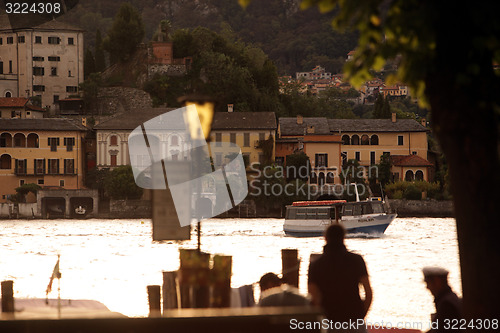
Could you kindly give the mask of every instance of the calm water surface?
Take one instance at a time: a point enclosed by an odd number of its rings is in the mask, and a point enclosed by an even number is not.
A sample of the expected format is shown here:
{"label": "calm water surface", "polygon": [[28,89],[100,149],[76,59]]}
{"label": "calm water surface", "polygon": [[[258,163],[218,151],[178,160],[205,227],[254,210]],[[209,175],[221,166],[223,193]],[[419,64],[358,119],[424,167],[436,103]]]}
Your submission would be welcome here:
{"label": "calm water surface", "polygon": [[[61,253],[61,297],[75,299],[94,299],[103,303],[111,310],[131,316],[146,316],[148,311],[146,286],[152,284],[162,284],[162,271],[176,270],[179,264],[178,247],[196,248],[196,237],[193,232],[191,241],[180,243],[152,243],[151,238],[151,220],[93,220],[33,220],[29,221],[11,220],[0,221],[0,280],[14,279],[15,296],[23,298],[43,298],[57,255]],[[428,265],[440,265],[450,270],[450,285],[461,296],[461,289],[455,219],[412,218],[402,219],[397,218],[382,237],[351,236],[346,240],[347,248],[364,256],[370,276],[375,299],[366,320],[373,322],[428,322],[429,314],[434,311],[433,300],[423,281],[421,268]],[[310,253],[321,253],[324,242],[321,237],[299,238],[285,236],[282,230],[283,219],[212,219],[202,223],[202,250],[212,253],[233,255],[232,287],[256,283],[265,272],[281,272],[281,248],[297,248],[302,261],[300,273],[300,289],[305,294],[307,289],[307,271]],[[50,297],[58,297],[55,290]]]}

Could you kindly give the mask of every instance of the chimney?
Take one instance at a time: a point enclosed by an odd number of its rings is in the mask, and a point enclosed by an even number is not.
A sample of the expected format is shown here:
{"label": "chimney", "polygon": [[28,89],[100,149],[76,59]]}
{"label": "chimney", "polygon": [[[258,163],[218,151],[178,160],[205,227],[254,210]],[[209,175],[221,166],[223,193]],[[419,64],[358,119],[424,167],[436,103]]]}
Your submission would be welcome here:
{"label": "chimney", "polygon": [[392,122],[395,123],[397,119],[396,114],[397,113],[392,113]]}
{"label": "chimney", "polygon": [[227,112],[233,112],[233,109],[234,105],[232,104],[228,104],[227,107],[228,108]]}
{"label": "chimney", "polygon": [[427,126],[426,118],[422,118],[421,121],[421,125],[425,127]]}
{"label": "chimney", "polygon": [[302,123],[303,125],[303,116],[299,115],[297,115],[297,124],[301,125]]}

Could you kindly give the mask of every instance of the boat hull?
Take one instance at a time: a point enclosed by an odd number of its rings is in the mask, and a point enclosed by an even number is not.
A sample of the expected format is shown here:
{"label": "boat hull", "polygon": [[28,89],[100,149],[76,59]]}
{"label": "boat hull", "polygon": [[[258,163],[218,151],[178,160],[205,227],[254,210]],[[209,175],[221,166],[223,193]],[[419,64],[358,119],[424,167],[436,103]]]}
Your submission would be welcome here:
{"label": "boat hull", "polygon": [[[345,227],[348,233],[382,234],[396,217],[396,214],[374,214],[372,215],[364,215],[357,217],[353,217],[343,218],[339,223]],[[296,236],[319,236],[323,235],[327,227],[331,224],[336,222],[329,219],[321,220],[305,220],[296,219],[292,220],[285,220],[284,227],[284,232],[289,235]]]}

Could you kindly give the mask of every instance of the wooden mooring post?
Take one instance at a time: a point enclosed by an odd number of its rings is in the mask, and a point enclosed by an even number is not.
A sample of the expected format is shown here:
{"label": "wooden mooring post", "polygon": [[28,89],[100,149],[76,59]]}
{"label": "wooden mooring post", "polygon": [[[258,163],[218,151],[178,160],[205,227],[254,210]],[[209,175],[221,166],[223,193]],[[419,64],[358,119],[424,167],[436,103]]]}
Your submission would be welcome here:
{"label": "wooden mooring post", "polygon": [[161,316],[161,289],[159,285],[149,285],[147,287],[149,306],[149,317],[157,317]]}
{"label": "wooden mooring post", "polygon": [[211,307],[230,307],[231,299],[231,283],[232,261],[232,257],[230,256],[215,255],[213,259],[214,264],[211,273],[212,290]]}
{"label": "wooden mooring post", "polygon": [[180,289],[181,303],[181,308],[208,308],[210,303],[209,290],[209,266],[210,254],[198,251],[197,249],[179,249],[180,259],[179,282]]}
{"label": "wooden mooring post", "polygon": [[298,249],[282,249],[282,268],[283,282],[298,288],[299,282],[299,277],[300,261],[298,258]]}
{"label": "wooden mooring post", "polygon": [[2,281],[1,284],[1,304],[2,312],[7,313],[13,313],[14,311],[14,301],[13,282],[12,280],[8,280],[6,281]]}
{"label": "wooden mooring post", "polygon": [[166,272],[163,272],[163,285],[162,289],[163,299],[163,311],[173,309],[177,309],[179,306],[179,290],[177,282],[177,271],[170,271]]}

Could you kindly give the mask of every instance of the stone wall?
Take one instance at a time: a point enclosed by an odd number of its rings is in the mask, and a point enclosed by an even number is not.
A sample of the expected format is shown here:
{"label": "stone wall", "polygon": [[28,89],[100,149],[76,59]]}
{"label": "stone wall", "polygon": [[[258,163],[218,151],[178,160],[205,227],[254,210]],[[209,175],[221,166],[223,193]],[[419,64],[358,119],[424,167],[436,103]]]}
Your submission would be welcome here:
{"label": "stone wall", "polygon": [[110,200],[110,208],[109,217],[112,218],[126,219],[143,218],[151,218],[152,214],[151,200]]}
{"label": "stone wall", "polygon": [[150,95],[146,92],[139,89],[127,87],[105,87],[100,89],[98,95],[98,114],[112,114],[121,113],[133,109],[148,108],[152,108],[152,100]]}
{"label": "stone wall", "polygon": [[184,65],[166,64],[152,64],[148,66],[148,75],[151,79],[155,74],[171,76],[184,76],[186,73],[186,66]]}
{"label": "stone wall", "polygon": [[21,203],[17,204],[9,203],[0,203],[0,218],[17,218],[21,219],[32,218],[38,218],[41,216],[37,212],[37,203]]}
{"label": "stone wall", "polygon": [[421,200],[388,199],[388,203],[393,211],[397,212],[398,217],[454,217],[454,209],[452,201]]}

